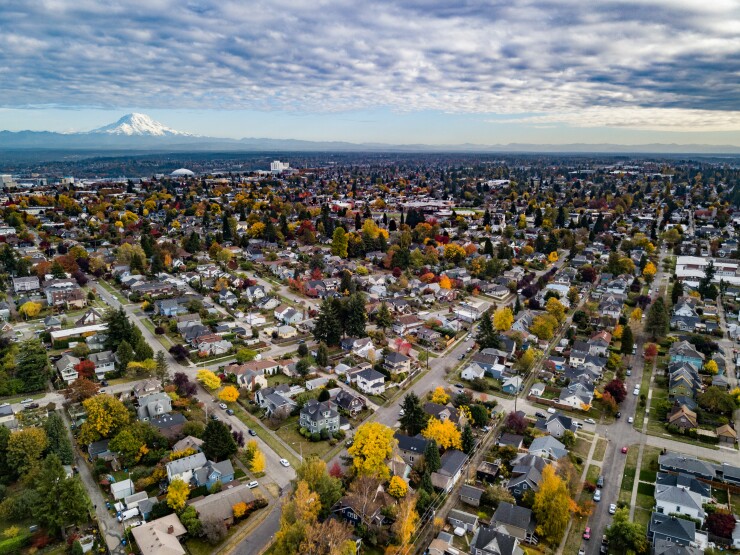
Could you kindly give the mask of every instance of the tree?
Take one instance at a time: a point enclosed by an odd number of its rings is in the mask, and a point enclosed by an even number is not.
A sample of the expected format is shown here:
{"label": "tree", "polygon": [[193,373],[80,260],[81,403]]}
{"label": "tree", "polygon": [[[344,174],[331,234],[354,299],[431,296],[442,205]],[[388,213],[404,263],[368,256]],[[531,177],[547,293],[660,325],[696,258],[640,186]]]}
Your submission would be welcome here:
{"label": "tree", "polygon": [[16,360],[15,377],[20,380],[23,385],[23,391],[27,392],[44,390],[50,377],[50,365],[46,350],[38,339],[32,339],[21,343]]}
{"label": "tree", "polygon": [[609,542],[610,549],[623,553],[630,551],[637,553],[646,553],[648,547],[646,537],[646,531],[644,527],[636,522],[632,522],[629,515],[629,509],[625,507],[617,510],[612,520],[611,524],[606,530],[606,536]]}
{"label": "tree", "polygon": [[461,440],[462,451],[467,454],[471,454],[475,446],[475,438],[472,431],[470,424],[466,424],[463,429]]}
{"label": "tree", "polygon": [[716,375],[718,372],[718,366],[715,360],[711,359],[713,360],[710,360],[704,364],[704,370],[711,375]]}
{"label": "tree", "polygon": [[333,233],[331,248],[332,255],[342,258],[347,258],[348,252],[348,237],[345,230],[340,226],[338,226]]}
{"label": "tree", "polygon": [[34,518],[51,531],[57,533],[67,526],[73,524],[79,524],[88,521],[89,517],[88,509],[90,502],[84,487],[78,477],[67,478],[66,473],[58,457],[51,453],[44,461],[39,473],[34,480],[34,494],[32,500],[32,511]]}
{"label": "tree", "polygon": [[64,393],[65,398],[72,403],[79,403],[97,394],[100,387],[99,385],[84,377],[80,377],[69,385],[67,387]]}
{"label": "tree", "polygon": [[504,428],[512,433],[522,435],[528,426],[528,422],[524,416],[521,412],[512,411],[508,413],[504,422]]}
{"label": "tree", "polygon": [[530,331],[540,339],[547,340],[552,339],[554,332],[558,325],[557,319],[549,314],[536,316],[533,320],[532,324],[530,327]]}
{"label": "tree", "polygon": [[408,485],[403,478],[394,475],[390,480],[388,488],[388,493],[395,498],[398,499],[405,497],[408,491]]}
{"label": "tree", "polygon": [[11,433],[7,446],[7,463],[12,468],[20,475],[26,474],[33,466],[37,464],[48,445],[48,440],[45,431],[41,428],[28,427]]}
{"label": "tree", "polygon": [[163,388],[168,378],[169,372],[169,368],[164,351],[159,350],[156,354],[155,359],[156,366],[155,369],[155,374],[160,383]]}
{"label": "tree", "polygon": [[232,403],[237,401],[239,397],[239,390],[232,385],[225,386],[219,393],[218,398],[222,401]]}
{"label": "tree", "polygon": [[431,402],[443,405],[445,405],[449,402],[450,398],[448,394],[442,386],[438,386],[432,394],[431,398]]}
{"label": "tree", "polygon": [[320,343],[317,348],[316,355],[315,359],[318,366],[325,368],[328,364],[328,348],[324,343]]}
{"label": "tree", "polygon": [[237,452],[238,448],[228,428],[223,422],[211,420],[207,425],[203,434],[203,444],[202,449],[207,458],[217,462],[226,459]]}
{"label": "tree", "polygon": [[493,322],[490,314],[488,311],[483,313],[481,318],[476,336],[476,342],[481,349],[490,348],[496,348],[500,347],[500,340],[494,328]]}
{"label": "tree", "polygon": [[135,465],[148,450],[143,440],[138,437],[128,428],[121,431],[114,437],[110,441],[108,447],[113,452],[121,454],[124,464],[131,466]]}
{"label": "tree", "polygon": [[89,379],[94,375],[95,365],[92,361],[88,360],[81,360],[78,364],[74,365],[74,369],[78,374],[78,378],[81,377]]}
{"label": "tree", "polygon": [[74,455],[73,448],[63,421],[57,412],[52,412],[49,416],[44,424],[43,428],[46,433],[48,444],[47,451],[56,455],[63,465],[71,465],[74,461]]}
{"label": "tree", "polygon": [[396,514],[396,520],[392,526],[392,530],[401,547],[407,546],[419,522],[419,516],[416,510],[416,496],[410,495],[400,501],[398,505],[398,510]]}
{"label": "tree", "polygon": [[461,434],[453,422],[449,419],[442,421],[433,417],[429,419],[427,426],[422,432],[423,438],[432,439],[443,449],[453,448],[458,449],[462,448]]}
{"label": "tree", "polygon": [[318,342],[322,342],[329,346],[337,346],[342,336],[342,326],[340,320],[339,301],[331,297],[325,299],[321,304],[314,328],[314,337]]}
{"label": "tree", "polygon": [[[327,517],[330,513],[332,508],[341,497],[343,489],[342,482],[339,477],[327,474],[325,462],[317,456],[313,455],[305,458],[301,464],[296,469],[296,473],[297,479],[305,481],[311,490],[317,493],[320,497],[321,505],[320,517]],[[341,475],[341,466],[339,474]]]}
{"label": "tree", "polygon": [[17,311],[24,316],[26,320],[29,318],[35,318],[40,312],[42,307],[40,303],[38,303],[31,301],[26,301]]}
{"label": "tree", "polygon": [[548,260],[550,263],[554,263],[558,261],[558,254],[556,251],[552,251],[548,256]]}
{"label": "tree", "polygon": [[196,393],[197,389],[196,384],[191,382],[186,374],[182,372],[176,372],[173,377],[173,384],[175,385],[178,395],[186,397],[190,397]]}
{"label": "tree", "polygon": [[275,535],[274,550],[277,555],[293,555],[301,552],[300,548],[307,535],[307,530],[316,524],[321,507],[317,494],[311,491],[306,481],[299,480],[290,500],[283,505],[281,514],[280,527]]}
{"label": "tree", "polygon": [[440,288],[443,289],[448,290],[452,289],[452,283],[449,277],[445,275],[442,275],[438,283]]}
{"label": "tree", "polygon": [[488,409],[484,406],[480,404],[473,404],[469,406],[472,418],[472,419],[475,426],[481,427],[487,424],[490,418]]}
{"label": "tree", "polygon": [[112,437],[129,423],[130,416],[128,411],[121,401],[107,394],[99,394],[84,401],[83,406],[87,412],[87,419],[80,429],[79,440],[83,445],[105,438]]}
{"label": "tree", "polygon": [[605,408],[610,414],[614,415],[618,410],[618,406],[616,401],[612,395],[608,392],[604,392],[601,398],[601,401]]}
{"label": "tree", "polygon": [[630,326],[625,326],[623,330],[621,341],[621,347],[620,352],[625,355],[631,355],[634,345],[634,339],[632,331]]}
{"label": "tree", "polygon": [[207,389],[213,391],[217,389],[221,386],[221,381],[219,377],[213,372],[207,369],[202,369],[197,371],[196,379]]}
{"label": "tree", "polygon": [[653,281],[657,272],[657,268],[655,266],[652,262],[647,262],[644,268],[642,273],[643,277],[648,284],[651,284]]}
{"label": "tree", "polygon": [[120,345],[123,341],[128,341],[130,346],[133,342],[133,326],[123,308],[121,307],[117,310],[112,308],[107,311],[104,316],[104,321],[108,326],[105,345],[108,350],[113,350]]}
{"label": "tree", "polygon": [[698,396],[697,400],[700,407],[709,412],[720,414],[731,414],[737,407],[734,397],[731,394],[717,386],[711,386]]}
{"label": "tree", "polygon": [[170,481],[167,493],[167,505],[177,512],[181,511],[184,508],[190,493],[190,489],[187,483],[179,478],[175,478]]}
{"label": "tree", "polygon": [[700,281],[697,290],[702,298],[716,298],[716,288],[712,283],[716,272],[713,261],[710,261],[705,270],[705,274]]}
{"label": "tree", "polygon": [[550,297],[547,302],[545,307],[547,312],[557,320],[558,324],[562,323],[565,319],[565,308],[563,304],[555,297]]}
{"label": "tree", "polygon": [[320,523],[307,527],[303,541],[300,546],[298,553],[302,553],[314,555],[354,555],[356,551],[356,546],[352,540],[354,533],[354,528],[348,523],[340,521],[336,519],[326,519]]}
{"label": "tree", "polygon": [[565,483],[556,473],[553,465],[547,465],[543,470],[539,489],[534,496],[534,501],[532,509],[537,522],[537,533],[548,545],[553,546],[558,545],[564,533],[568,523],[572,506],[572,502]]}
{"label": "tree", "polygon": [[643,314],[642,308],[636,307],[631,313],[630,317],[630,321],[634,324],[639,324],[641,321]]}
{"label": "tree", "polygon": [[618,379],[613,379],[604,386],[604,391],[609,393],[618,404],[622,403],[626,397],[626,391],[624,383]]}
{"label": "tree", "polygon": [[221,517],[214,515],[206,515],[201,520],[201,529],[203,535],[211,545],[216,545],[222,541],[227,535],[227,528],[225,523]]}
{"label": "tree", "polygon": [[134,353],[133,349],[131,345],[128,341],[124,340],[119,343],[116,350],[116,358],[119,370],[125,371],[128,367],[129,363],[134,360]]}
{"label": "tree", "polygon": [[672,286],[671,291],[671,299],[673,306],[677,303],[679,299],[684,293],[683,286],[681,280],[675,279]]}
{"label": "tree", "polygon": [[654,343],[649,343],[644,349],[644,358],[649,361],[654,360],[658,353],[658,346]]}
{"label": "tree", "polygon": [[651,306],[646,317],[645,330],[648,333],[652,336],[653,340],[664,337],[667,332],[669,321],[668,313],[662,297],[658,297]]}
{"label": "tree", "polygon": [[511,309],[507,306],[499,309],[494,313],[493,320],[493,325],[494,329],[500,332],[504,331],[508,331],[513,323],[514,319],[513,313]]}
{"label": "tree", "polygon": [[250,471],[254,473],[261,473],[265,471],[266,462],[264,454],[261,450],[258,449],[254,451],[249,467]]}
{"label": "tree", "polygon": [[519,359],[514,363],[514,367],[518,372],[523,373],[527,373],[533,366],[539,356],[542,352],[532,347],[530,347],[520,355]]}
{"label": "tree", "polygon": [[736,525],[734,517],[731,513],[721,512],[713,512],[707,518],[707,527],[711,533],[724,538],[731,538]]}
{"label": "tree", "polygon": [[388,307],[387,303],[382,302],[374,316],[374,320],[377,327],[384,331],[392,326],[394,320],[392,315]]}
{"label": "tree", "polygon": [[411,392],[405,396],[401,407],[404,414],[399,419],[401,429],[405,431],[408,436],[414,436],[420,433],[424,429],[428,417],[424,411],[418,396],[415,393]]}
{"label": "tree", "polygon": [[367,315],[365,305],[365,299],[363,293],[354,293],[347,298],[343,303],[342,318],[345,328],[345,333],[351,337],[364,337],[366,334]]}
{"label": "tree", "polygon": [[385,462],[391,455],[396,444],[393,430],[385,425],[375,422],[367,422],[358,427],[354,437],[354,443],[348,450],[349,455],[353,457],[353,466],[358,475],[377,477],[382,480],[388,479],[389,469]]}
{"label": "tree", "polygon": [[169,349],[169,353],[178,361],[183,361],[187,359],[189,355],[189,351],[184,345],[178,344],[173,346]]}

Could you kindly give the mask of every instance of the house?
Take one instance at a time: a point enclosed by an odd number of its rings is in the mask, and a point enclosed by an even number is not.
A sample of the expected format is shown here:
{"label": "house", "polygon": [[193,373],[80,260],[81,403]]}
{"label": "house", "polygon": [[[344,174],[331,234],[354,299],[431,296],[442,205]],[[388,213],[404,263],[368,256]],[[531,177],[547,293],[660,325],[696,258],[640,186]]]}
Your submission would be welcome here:
{"label": "house", "polygon": [[63,306],[81,308],[87,304],[86,296],[74,279],[55,279],[47,281],[44,290],[47,302],[49,306]]}
{"label": "house", "polygon": [[465,367],[465,368],[461,373],[461,377],[463,380],[470,381],[477,379],[483,379],[485,374],[484,368],[479,365],[475,363],[471,363]]}
{"label": "house", "polygon": [[334,401],[338,407],[338,409],[346,411],[352,416],[354,416],[365,408],[365,400],[360,396],[356,395],[349,391],[342,389],[337,394]]}
{"label": "house", "polygon": [[332,507],[331,512],[336,517],[344,520],[354,526],[362,524],[367,525],[382,525],[387,519],[382,515],[381,510],[384,506],[389,506],[394,502],[392,498],[384,492],[382,486],[378,487],[374,494],[370,494],[369,498],[363,502],[352,496],[344,496]]}
{"label": "house", "polygon": [[508,394],[515,395],[521,390],[523,382],[522,378],[519,376],[508,376],[503,382],[502,387],[502,391]]}
{"label": "house", "polygon": [[696,529],[695,522],[684,519],[657,512],[653,512],[650,519],[648,529],[648,539],[654,543],[659,540],[669,541],[676,544],[687,546],[695,541]]}
{"label": "house", "polygon": [[364,393],[370,395],[381,395],[385,390],[385,376],[382,374],[372,369],[364,369],[354,375],[358,389]]}
{"label": "house", "polygon": [[275,418],[287,418],[297,405],[293,400],[278,393],[268,393],[263,396],[264,407],[268,416]]}
{"label": "house", "polygon": [[182,451],[188,449],[192,449],[197,452],[202,451],[203,440],[200,439],[193,436],[187,436],[180,440],[172,446],[172,452]]}
{"label": "house", "polygon": [[545,384],[541,382],[536,382],[530,389],[529,395],[537,397],[541,397],[544,393],[546,388]]}
{"label": "house", "polygon": [[141,525],[136,527],[131,528],[131,532],[142,555],[183,555],[186,553],[179,540],[187,531],[180,521],[177,515],[173,513],[169,515]]}
{"label": "house", "polygon": [[473,555],[524,555],[524,550],[519,547],[519,540],[514,537],[498,531],[491,527],[481,526],[473,538],[471,543],[470,552]]}
{"label": "house", "polygon": [[461,529],[467,532],[475,532],[478,528],[479,524],[477,515],[471,514],[461,510],[453,509],[448,513],[447,522],[452,525],[454,530]]}
{"label": "house", "polygon": [[507,433],[502,433],[498,439],[496,445],[503,447],[511,447],[518,451],[523,449],[524,443],[524,436],[515,434]]}
{"label": "house", "polygon": [[590,355],[601,356],[606,356],[612,337],[610,333],[602,330],[603,331],[598,332],[591,337],[588,342],[588,352]]}
{"label": "house", "polygon": [[401,336],[406,335],[423,326],[424,322],[415,315],[407,315],[401,316],[393,323],[392,328],[393,332]]}
{"label": "house", "polygon": [[507,490],[517,499],[521,499],[528,491],[538,491],[542,476],[542,472],[548,463],[543,458],[533,455],[527,454],[521,456],[514,462],[510,476],[506,486]]}
{"label": "house", "polygon": [[110,486],[111,490],[111,494],[115,500],[123,499],[134,494],[135,490],[133,481],[130,479],[126,479],[119,482],[113,482]]}
{"label": "house", "polygon": [[44,325],[45,331],[56,331],[61,330],[62,324],[61,320],[58,316],[51,315],[44,318]]}
{"label": "house", "polygon": [[715,429],[715,432],[721,443],[732,445],[737,441],[737,433],[733,427],[729,424],[725,424]]}
{"label": "house", "polygon": [[206,486],[209,490],[217,481],[223,485],[233,481],[235,472],[230,460],[227,459],[217,463],[209,461],[202,467],[197,469],[194,473],[195,486]]}
{"label": "house", "polygon": [[[701,547],[695,546],[685,546],[677,544],[669,540],[659,539],[654,542],[652,551],[653,555],[701,555],[705,552]],[[736,531],[738,528],[736,525]]]}
{"label": "house", "polygon": [[172,411],[172,399],[167,393],[153,393],[142,397],[138,399],[137,416],[139,420],[146,421],[151,418],[163,415],[168,414]]}
{"label": "house", "polygon": [[249,371],[254,372],[260,375],[276,375],[280,369],[280,364],[276,361],[270,358],[265,358],[258,360],[253,360],[243,364],[230,364],[225,368],[225,372],[238,376]]}
{"label": "house", "polygon": [[263,315],[259,313],[248,313],[243,318],[244,322],[250,325],[255,327],[262,326],[266,325],[267,321]]}
{"label": "house", "polygon": [[274,309],[273,314],[276,320],[287,325],[292,325],[300,323],[303,319],[302,314],[292,307],[283,304]]}
{"label": "house", "polygon": [[667,420],[669,425],[675,426],[682,430],[697,428],[698,424],[697,415],[698,414],[682,405],[677,407],[667,415]]}
{"label": "house", "polygon": [[465,484],[461,488],[459,494],[460,500],[464,503],[468,505],[477,507],[480,506],[481,499],[484,492],[484,490],[476,487]]}
{"label": "house", "polygon": [[89,458],[95,460],[99,458],[106,459],[114,454],[109,450],[108,446],[110,439],[104,439],[89,444],[87,449]]}
{"label": "house", "polygon": [[163,435],[169,440],[173,440],[181,434],[187,420],[183,414],[176,412],[155,416],[150,418],[149,423],[153,426]]}
{"label": "house", "polygon": [[299,423],[301,427],[313,433],[319,434],[325,431],[331,434],[338,432],[340,424],[340,417],[333,402],[330,401],[320,402],[315,399],[309,399],[300,411]]}
{"label": "house", "polygon": [[428,402],[423,405],[424,412],[428,415],[434,417],[443,422],[450,419],[454,424],[459,424],[460,416],[460,412],[453,405],[444,405],[436,403]]}
{"label": "house", "polygon": [[541,436],[535,438],[531,443],[527,453],[548,459],[557,460],[568,455],[568,451],[563,444],[552,436]]}
{"label": "house", "polygon": [[492,462],[486,461],[482,461],[478,466],[476,470],[476,479],[481,482],[494,483],[500,471],[500,465]]}
{"label": "house", "polygon": [[179,479],[188,484],[192,481],[196,471],[206,466],[208,462],[205,455],[201,451],[192,455],[171,461],[165,465],[167,474],[168,483],[175,479]]}
{"label": "house", "polygon": [[16,294],[19,294],[31,291],[35,291],[40,289],[40,282],[38,276],[29,276],[27,277],[21,277],[13,278],[13,289]]}
{"label": "house", "polygon": [[500,503],[491,520],[490,525],[493,529],[526,542],[531,543],[536,542],[535,529],[535,520],[532,511],[527,508],[518,506],[504,501]]}
{"label": "house", "polygon": [[5,405],[0,407],[0,424],[8,428],[12,429],[16,427],[17,425],[14,412],[12,407],[9,403]]}
{"label": "house", "polygon": [[413,466],[423,456],[426,449],[429,444],[429,440],[419,435],[415,436],[408,436],[396,430],[394,437],[397,442],[397,449],[398,453],[409,466]]}
{"label": "house", "polygon": [[717,472],[714,466],[698,459],[682,454],[669,452],[659,456],[658,462],[660,470],[664,472],[675,472],[684,474],[707,480],[715,480]]}
{"label": "house", "polygon": [[323,376],[306,381],[305,386],[306,390],[309,391],[317,390],[325,387],[329,380],[329,378]]}
{"label": "house", "polygon": [[684,341],[673,343],[670,348],[668,354],[670,363],[679,362],[687,362],[691,364],[696,368],[701,368],[705,359],[705,355],[696,350],[692,344],[685,340]]}
{"label": "house", "polygon": [[132,390],[134,398],[140,399],[146,396],[161,391],[161,385],[159,381],[155,379],[148,379],[143,381],[142,381],[135,384]]}
{"label": "house", "polygon": [[116,368],[115,367],[116,361],[114,353],[111,351],[101,351],[103,352],[93,353],[88,356],[88,360],[92,362],[95,366],[95,374],[97,379],[100,380],[104,379],[107,373],[115,372]]}
{"label": "house", "polygon": [[656,512],[668,514],[676,513],[688,516],[694,519],[704,520],[705,515],[702,505],[702,496],[682,486],[664,485],[656,485],[654,497],[655,497]]}
{"label": "house", "polygon": [[240,483],[236,485],[228,484],[220,492],[190,501],[188,504],[196,509],[196,514],[205,516],[214,517],[229,526],[234,523],[233,506],[239,503],[249,503],[255,499],[251,490],[246,483]]}
{"label": "house", "polygon": [[103,322],[104,319],[102,314],[98,310],[94,308],[89,308],[79,319],[75,321],[75,326],[80,326],[95,325]]}
{"label": "house", "polygon": [[80,363],[80,359],[70,355],[65,354],[55,363],[55,367],[66,384],[68,385],[74,382],[78,377],[78,373],[75,367]]}
{"label": "house", "polygon": [[468,458],[466,454],[456,449],[449,449],[441,456],[441,465],[438,471],[432,473],[431,478],[432,483],[435,487],[448,493],[457,482],[462,474],[462,469]]}
{"label": "house", "polygon": [[385,356],[383,362],[384,368],[393,375],[404,372],[405,373],[410,372],[411,366],[411,358],[401,353],[394,351],[392,351]]}
{"label": "house", "polygon": [[550,414],[545,423],[545,428],[549,434],[556,438],[561,438],[566,431],[573,431],[574,429],[573,422],[571,418],[560,413]]}
{"label": "house", "polygon": [[674,486],[682,488],[697,494],[701,497],[702,504],[710,503],[712,499],[711,490],[711,486],[692,476],[681,473],[677,474],[662,472],[658,472],[656,476],[656,487]]}

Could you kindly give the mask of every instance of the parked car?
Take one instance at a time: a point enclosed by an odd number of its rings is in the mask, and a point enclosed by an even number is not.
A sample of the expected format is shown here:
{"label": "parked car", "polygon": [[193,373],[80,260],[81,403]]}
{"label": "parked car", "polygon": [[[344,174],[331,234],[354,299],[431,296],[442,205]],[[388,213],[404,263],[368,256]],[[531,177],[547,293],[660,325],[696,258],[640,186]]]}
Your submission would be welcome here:
{"label": "parked car", "polygon": [[585,548],[583,547],[581,547],[578,552],[578,555],[585,555],[586,553]]}
{"label": "parked car", "polygon": [[28,398],[21,401],[20,404],[28,404],[33,402],[33,400],[32,398]]}
{"label": "parked car", "polygon": [[617,419],[621,418],[621,411],[620,411],[616,413],[615,418],[617,418]]}
{"label": "parked car", "polygon": [[109,385],[107,380],[104,379],[100,381],[101,386],[106,387]]}
{"label": "parked car", "polygon": [[253,480],[247,484],[248,488],[252,489],[258,487],[258,482]]}
{"label": "parked car", "polygon": [[631,370],[629,368],[626,372],[627,377],[628,376],[631,376],[632,374]]}
{"label": "parked car", "polygon": [[593,499],[595,502],[599,502],[601,499],[601,490],[597,489],[594,493]]}
{"label": "parked car", "polygon": [[461,389],[465,388],[464,387],[464,385],[460,383],[455,384],[455,387]]}
{"label": "parked car", "polygon": [[583,420],[585,421],[584,422],[594,425],[596,424],[596,421],[592,418],[587,418]]}
{"label": "parked car", "polygon": [[219,416],[215,414],[211,414],[210,418],[215,421],[217,421],[219,420]]}
{"label": "parked car", "polygon": [[229,415],[233,415],[235,414],[233,409],[227,409],[226,412]]}
{"label": "parked car", "polygon": [[633,395],[637,396],[638,394],[639,396],[640,389],[639,387],[635,387],[633,391]]}
{"label": "parked car", "polygon": [[630,424],[634,422],[634,419],[631,415],[628,419],[628,423],[630,423]]}
{"label": "parked car", "polygon": [[405,413],[404,409],[400,409],[399,412],[399,417],[403,417],[405,414]]}
{"label": "parked car", "polygon": [[39,403],[32,403],[28,405],[27,405],[26,409],[35,409],[40,407]]}
{"label": "parked car", "polygon": [[629,447],[625,446],[621,448],[621,452],[622,454],[626,454],[628,452],[628,448]]}
{"label": "parked car", "polygon": [[596,486],[599,488],[602,488],[604,484],[604,476],[602,475],[600,475],[597,480]]}
{"label": "parked car", "polygon": [[290,465],[290,463],[285,459],[280,459],[280,464],[285,467],[289,467]]}
{"label": "parked car", "polygon": [[[615,514],[617,509],[617,508],[616,504],[610,504],[609,507],[609,514]],[[602,543],[604,543],[603,541]]]}
{"label": "parked car", "polygon": [[539,411],[538,410],[535,414],[536,417],[541,418],[546,418],[546,416],[543,412]]}
{"label": "parked car", "polygon": [[219,403],[219,407],[223,410],[226,410],[227,409],[227,405],[224,403]]}
{"label": "parked car", "polygon": [[255,430],[251,429],[250,428],[248,432],[250,436],[256,436],[257,434]]}
{"label": "parked car", "polygon": [[586,540],[590,540],[591,536],[591,531],[590,527],[586,527],[583,534],[583,538]]}

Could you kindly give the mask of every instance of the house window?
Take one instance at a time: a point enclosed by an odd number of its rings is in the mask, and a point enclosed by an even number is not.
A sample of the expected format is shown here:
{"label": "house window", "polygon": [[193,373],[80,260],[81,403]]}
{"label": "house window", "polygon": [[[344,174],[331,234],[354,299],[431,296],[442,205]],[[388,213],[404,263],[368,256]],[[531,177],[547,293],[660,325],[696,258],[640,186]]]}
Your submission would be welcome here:
{"label": "house window", "polygon": [[518,489],[515,489],[514,492],[515,495],[518,495],[522,492]]}

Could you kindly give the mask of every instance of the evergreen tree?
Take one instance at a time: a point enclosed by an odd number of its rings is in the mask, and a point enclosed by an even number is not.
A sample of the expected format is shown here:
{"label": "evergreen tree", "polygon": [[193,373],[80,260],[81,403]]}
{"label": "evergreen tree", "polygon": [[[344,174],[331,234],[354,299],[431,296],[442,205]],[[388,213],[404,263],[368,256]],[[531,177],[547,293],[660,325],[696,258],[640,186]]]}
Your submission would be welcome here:
{"label": "evergreen tree", "polygon": [[164,261],[160,250],[157,249],[152,256],[151,263],[151,267],[150,269],[152,274],[157,274],[165,270]]}
{"label": "evergreen tree", "polygon": [[463,430],[461,439],[462,445],[462,451],[467,454],[471,454],[475,446],[475,438],[472,431],[470,424],[466,424]]}
{"label": "evergreen tree", "polygon": [[631,355],[633,348],[634,344],[634,340],[633,333],[630,326],[626,325],[623,330],[621,340],[621,353],[625,355]]}
{"label": "evergreen tree", "polygon": [[439,470],[441,466],[441,460],[438,447],[436,441],[430,440],[425,450],[424,454],[425,474],[430,474]]}
{"label": "evergreen tree", "polygon": [[669,318],[667,310],[662,297],[658,297],[655,302],[651,305],[646,318],[645,329],[646,332],[652,335],[653,340],[664,337],[666,335],[669,323]]}
{"label": "evergreen tree", "polygon": [[158,351],[155,358],[156,366],[155,370],[155,374],[161,385],[164,388],[166,382],[168,377],[168,373],[169,369],[165,354],[163,351]]}
{"label": "evergreen tree", "polygon": [[132,346],[134,350],[134,360],[140,362],[154,358],[154,351],[144,338],[142,333],[138,327],[133,327],[131,336]]}
{"label": "evergreen tree", "polygon": [[73,449],[65,426],[61,418],[57,412],[52,412],[49,416],[44,424],[44,429],[46,433],[48,441],[48,453],[52,453],[57,456],[63,465],[71,465],[74,461]]}
{"label": "evergreen tree", "polygon": [[380,306],[374,316],[375,323],[377,327],[384,331],[392,326],[393,322],[393,317],[386,303],[382,302]]}
{"label": "evergreen tree", "polygon": [[355,216],[355,230],[359,231],[362,227],[362,220],[361,216],[359,212],[357,212]]}
{"label": "evergreen tree", "polygon": [[328,365],[328,349],[326,345],[322,341],[318,346],[315,359],[317,364],[320,366],[325,367]]}
{"label": "evergreen tree", "polygon": [[314,328],[314,337],[317,341],[322,342],[329,346],[334,346],[338,345],[342,335],[342,327],[339,314],[338,301],[333,298],[326,298],[322,303],[316,321]]}
{"label": "evergreen tree", "polygon": [[671,291],[671,301],[674,306],[678,301],[678,299],[684,294],[682,283],[674,276],[674,282]]}
{"label": "evergreen tree", "polygon": [[117,348],[115,352],[119,371],[125,372],[129,362],[134,361],[134,353],[132,348],[128,341],[124,340],[119,343]]}
{"label": "evergreen tree", "polygon": [[105,345],[106,349],[113,350],[117,348],[123,341],[129,342],[129,346],[131,346],[132,333],[133,327],[122,307],[117,310],[111,308],[105,313],[104,320],[108,327]]}
{"label": "evergreen tree", "polygon": [[486,311],[482,317],[478,329],[476,337],[476,342],[480,349],[491,348],[500,348],[501,343],[500,339],[493,326],[490,312]]}
{"label": "evergreen tree", "polygon": [[54,260],[50,269],[50,273],[51,273],[53,278],[58,279],[62,279],[66,278],[66,272],[58,260]]}
{"label": "evergreen tree", "polygon": [[514,309],[513,311],[515,315],[519,313],[521,310],[521,304],[519,296],[517,295],[515,304]]}
{"label": "evergreen tree", "polygon": [[408,436],[415,436],[420,433],[426,426],[428,417],[424,411],[419,398],[415,393],[411,392],[405,396],[401,406],[404,413],[400,418],[401,429],[405,431]]}
{"label": "evergreen tree", "polygon": [[487,208],[484,214],[483,221],[483,223],[484,227],[490,225],[492,220],[490,212]]}
{"label": "evergreen tree", "polygon": [[184,248],[188,253],[194,254],[200,251],[201,247],[201,243],[199,235],[192,231],[185,243]]}
{"label": "evergreen tree", "polygon": [[703,298],[715,299],[717,296],[717,292],[716,287],[711,283],[716,273],[716,271],[713,262],[711,260],[705,269],[705,274],[700,281],[697,290]]}
{"label": "evergreen tree", "polygon": [[488,255],[492,257],[494,256],[494,250],[493,245],[490,239],[491,238],[486,238],[484,244],[483,254]]}
{"label": "evergreen tree", "polygon": [[365,337],[366,333],[367,314],[366,312],[364,295],[361,293],[354,293],[349,298],[344,301],[342,313],[343,315],[342,321],[345,327],[345,331],[348,336],[360,338]]}
{"label": "evergreen tree", "polygon": [[46,351],[38,339],[33,339],[22,342],[16,360],[15,376],[22,384],[24,392],[40,391],[45,389],[50,378],[50,366],[48,357]]}
{"label": "evergreen tree", "polygon": [[90,502],[84,487],[78,477],[68,478],[58,457],[51,453],[45,460],[34,482],[34,490],[30,500],[32,514],[41,524],[47,526],[53,533],[57,533],[68,525],[81,523],[89,520],[88,507]]}
{"label": "evergreen tree", "polygon": [[237,452],[238,447],[233,438],[228,427],[223,422],[211,420],[206,427],[202,437],[203,441],[202,449],[208,460],[219,461],[225,460]]}

